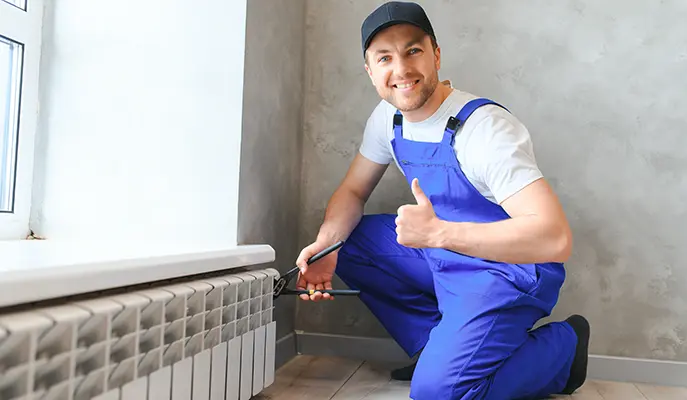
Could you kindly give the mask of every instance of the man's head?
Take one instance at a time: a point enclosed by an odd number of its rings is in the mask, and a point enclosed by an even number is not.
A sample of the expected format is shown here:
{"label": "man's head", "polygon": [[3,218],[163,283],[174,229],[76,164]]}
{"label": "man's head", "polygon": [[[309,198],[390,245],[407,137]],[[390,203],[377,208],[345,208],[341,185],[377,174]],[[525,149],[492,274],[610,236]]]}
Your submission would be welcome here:
{"label": "man's head", "polygon": [[384,99],[402,111],[413,111],[423,106],[434,92],[439,83],[438,72],[440,65],[440,52],[432,26],[423,9],[415,3],[391,1],[381,6],[371,13],[364,21],[361,28],[363,52],[365,60],[365,67],[379,95]]}

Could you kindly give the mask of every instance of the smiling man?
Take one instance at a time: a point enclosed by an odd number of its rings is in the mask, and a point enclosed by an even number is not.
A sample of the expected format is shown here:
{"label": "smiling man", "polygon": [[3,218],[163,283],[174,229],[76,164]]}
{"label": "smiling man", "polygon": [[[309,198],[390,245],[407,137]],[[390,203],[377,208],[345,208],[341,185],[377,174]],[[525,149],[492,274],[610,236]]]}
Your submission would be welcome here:
{"label": "smiling man", "polygon": [[[392,373],[393,378],[411,380],[411,399],[536,399],[559,393],[572,393],[585,382],[590,326],[579,314],[532,329],[536,322],[550,314],[558,299],[565,276],[564,264],[572,250],[571,231],[559,201],[537,167],[529,132],[516,117],[498,103],[455,89],[439,80],[441,52],[432,26],[422,7],[413,3],[389,2],[374,10],[362,24],[362,44],[365,69],[382,100],[367,121],[361,148],[342,182],[330,200],[316,241],[302,250],[296,262],[301,268],[298,287],[321,291],[301,299],[316,301],[333,299],[327,292],[335,272],[349,287],[361,290],[361,299],[415,363]],[[416,202],[399,207],[397,214],[363,215],[363,207],[391,162],[405,175]],[[339,240],[347,241],[340,250],[308,266],[307,259]]]}

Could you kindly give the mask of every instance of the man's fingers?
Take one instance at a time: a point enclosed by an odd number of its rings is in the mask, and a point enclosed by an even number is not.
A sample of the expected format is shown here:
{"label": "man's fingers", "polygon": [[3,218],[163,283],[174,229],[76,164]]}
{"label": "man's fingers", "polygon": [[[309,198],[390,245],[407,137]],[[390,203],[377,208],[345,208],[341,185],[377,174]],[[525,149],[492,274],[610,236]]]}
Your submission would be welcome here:
{"label": "man's fingers", "polygon": [[296,263],[300,270],[302,274],[306,273],[308,269],[308,260],[310,259],[321,251],[326,247],[319,243],[315,242],[306,247],[302,250],[297,258]]}
{"label": "man's fingers", "polygon": [[[316,290],[321,291],[325,290],[325,285],[321,283],[316,285]],[[324,300],[328,300],[331,296],[329,294],[323,293],[318,293],[321,294],[321,298]]]}
{"label": "man's fingers", "polygon": [[[331,282],[325,282],[324,287],[325,290],[333,290]],[[333,300],[334,298],[333,296],[328,293],[324,293],[323,298],[326,300]]]}
{"label": "man's fingers", "polygon": [[299,290],[305,290],[312,291],[314,294],[302,294],[298,296],[304,300],[318,301],[321,300],[329,300],[335,298],[327,293],[322,293],[322,291],[327,290],[332,290],[332,286],[331,282],[315,284],[309,282],[304,286],[299,284],[296,288]]}
{"label": "man's fingers", "polygon": [[[316,302],[320,300],[322,296],[322,293],[316,292],[314,292],[314,293],[310,295],[310,300]],[[315,291],[316,289],[316,285],[311,283],[308,283],[307,288],[307,290],[311,291]]]}
{"label": "man's fingers", "polygon": [[296,265],[300,268],[302,275],[307,271],[308,264],[307,266],[307,260],[311,258],[317,251],[315,243],[313,243],[302,250],[299,255],[296,261]]}
{"label": "man's fingers", "polygon": [[[315,289],[315,285],[309,282],[308,283],[306,289],[306,290],[311,291]],[[308,296],[309,300],[315,301],[315,299],[314,295],[306,295],[304,296]]]}
{"label": "man's fingers", "polygon": [[[300,294],[297,296],[301,298],[301,300],[310,300],[310,296],[309,298],[307,294]],[[300,290],[304,290],[306,289],[300,288],[297,289]]]}
{"label": "man's fingers", "polygon": [[322,299],[323,295],[320,291],[323,290],[323,285],[320,283],[317,284],[312,288],[316,291],[310,296],[311,300],[316,301],[318,301]]}
{"label": "man's fingers", "polygon": [[418,205],[431,205],[431,203],[427,197],[424,193],[419,184],[419,180],[415,177],[412,182],[411,189],[412,187],[412,192],[416,200]]}
{"label": "man's fingers", "polygon": [[[307,286],[307,282],[301,274],[300,273],[297,281],[296,284],[296,289],[299,290],[305,290]],[[300,299],[305,300],[309,300],[309,296],[302,294],[303,295],[299,295]]]}

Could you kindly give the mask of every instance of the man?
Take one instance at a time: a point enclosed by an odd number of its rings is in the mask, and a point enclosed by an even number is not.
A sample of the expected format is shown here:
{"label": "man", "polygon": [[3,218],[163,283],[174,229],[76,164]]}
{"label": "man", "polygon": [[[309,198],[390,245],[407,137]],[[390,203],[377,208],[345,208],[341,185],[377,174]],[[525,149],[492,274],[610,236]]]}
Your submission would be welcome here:
{"label": "man", "polygon": [[[362,43],[366,71],[382,100],[367,121],[360,151],[330,201],[316,241],[301,251],[296,263],[301,267],[298,288],[320,290],[329,289],[335,271],[349,287],[361,290],[361,299],[409,356],[417,356],[417,364],[395,372],[393,377],[412,379],[410,396],[415,399],[504,399],[543,398],[550,394],[573,392],[585,382],[589,333],[588,321],[578,315],[531,330],[535,323],[552,312],[565,277],[564,263],[571,252],[571,232],[562,208],[537,166],[528,131],[511,113],[497,104],[457,90],[439,82],[440,50],[432,27],[423,9],[414,3],[389,2],[372,12],[362,24]],[[363,215],[363,206],[392,160],[401,169],[411,187],[416,203],[399,207],[397,215]],[[347,241],[340,250],[312,264],[305,261],[338,240]],[[301,299],[315,301],[332,299],[329,294],[319,292]]]}

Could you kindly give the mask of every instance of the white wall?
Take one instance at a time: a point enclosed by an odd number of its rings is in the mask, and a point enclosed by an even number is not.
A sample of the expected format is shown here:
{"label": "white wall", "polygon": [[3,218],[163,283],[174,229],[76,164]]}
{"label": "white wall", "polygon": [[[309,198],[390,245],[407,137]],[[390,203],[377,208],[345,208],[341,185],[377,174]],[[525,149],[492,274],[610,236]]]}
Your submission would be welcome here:
{"label": "white wall", "polygon": [[33,232],[49,239],[211,239],[235,243],[242,107],[246,1],[128,0],[91,1],[60,0],[51,2],[46,12],[42,68],[40,121],[32,218]]}

